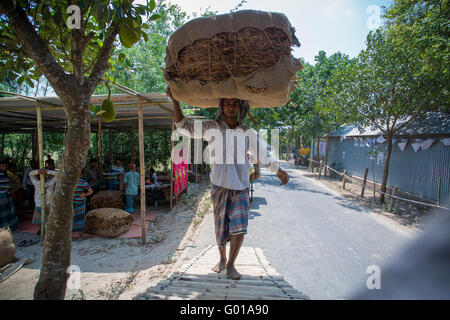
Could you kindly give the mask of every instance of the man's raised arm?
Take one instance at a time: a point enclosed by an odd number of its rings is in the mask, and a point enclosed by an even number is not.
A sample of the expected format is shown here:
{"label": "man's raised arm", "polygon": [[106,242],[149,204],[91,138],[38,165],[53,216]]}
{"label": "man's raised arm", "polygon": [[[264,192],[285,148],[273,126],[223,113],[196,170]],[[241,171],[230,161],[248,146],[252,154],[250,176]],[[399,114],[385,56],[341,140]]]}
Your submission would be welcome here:
{"label": "man's raised arm", "polygon": [[173,101],[174,108],[175,122],[179,123],[182,119],[183,121],[184,116],[181,109],[179,102],[173,98],[170,87],[167,87],[166,92],[168,97],[170,97]]}

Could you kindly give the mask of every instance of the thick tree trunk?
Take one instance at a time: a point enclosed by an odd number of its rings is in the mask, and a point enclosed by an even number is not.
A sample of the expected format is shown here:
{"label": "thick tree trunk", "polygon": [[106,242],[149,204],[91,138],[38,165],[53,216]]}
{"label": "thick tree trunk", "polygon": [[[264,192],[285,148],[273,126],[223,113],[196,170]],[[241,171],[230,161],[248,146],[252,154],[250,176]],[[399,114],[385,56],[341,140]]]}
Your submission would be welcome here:
{"label": "thick tree trunk", "polygon": [[52,202],[46,230],[41,271],[40,276],[35,288],[34,295],[34,299],[64,299],[66,288],[66,283],[68,276],[67,269],[70,265],[70,259],[72,235],[73,197],[74,190],[82,169],[85,165],[85,160],[90,144],[90,121],[89,108],[90,96],[81,94],[70,100],[66,98],[64,102],[65,108],[67,110],[68,128],[66,138],[66,147],[61,167],[59,171],[54,197]]}
{"label": "thick tree trunk", "polygon": [[[386,154],[386,158],[384,166],[382,182],[381,187],[381,192],[382,192],[386,193],[389,168],[389,164],[392,150],[392,134],[391,134],[387,136],[387,142],[388,144]],[[380,194],[380,204],[383,204],[385,199],[385,195],[384,194]]]}

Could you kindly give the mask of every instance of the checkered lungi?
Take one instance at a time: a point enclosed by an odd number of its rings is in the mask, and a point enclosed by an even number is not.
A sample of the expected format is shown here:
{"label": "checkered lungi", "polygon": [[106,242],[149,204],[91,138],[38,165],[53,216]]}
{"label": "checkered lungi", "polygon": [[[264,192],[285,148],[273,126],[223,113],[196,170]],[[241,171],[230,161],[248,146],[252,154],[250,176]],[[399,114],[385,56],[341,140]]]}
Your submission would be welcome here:
{"label": "checkered lungi", "polygon": [[211,195],[214,211],[215,229],[216,239],[219,249],[219,250],[230,241],[232,235],[241,234],[247,234],[248,219],[249,199],[248,189],[240,190],[232,190],[212,185]]}
{"label": "checkered lungi", "polygon": [[5,192],[0,192],[0,227],[4,228],[8,227],[12,230],[16,229],[18,225],[18,221],[17,217],[15,213],[15,207],[12,198],[10,194]]}

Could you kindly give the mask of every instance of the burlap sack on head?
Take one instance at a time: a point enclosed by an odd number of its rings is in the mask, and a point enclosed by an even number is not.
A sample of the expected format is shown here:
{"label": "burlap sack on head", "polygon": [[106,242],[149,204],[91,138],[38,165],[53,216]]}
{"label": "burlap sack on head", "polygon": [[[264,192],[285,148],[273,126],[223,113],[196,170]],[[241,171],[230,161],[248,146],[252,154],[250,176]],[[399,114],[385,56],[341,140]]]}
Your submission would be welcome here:
{"label": "burlap sack on head", "polygon": [[89,203],[89,207],[92,209],[103,208],[113,208],[124,209],[124,196],[122,192],[114,190],[104,190],[106,191],[101,191],[92,196]]}
{"label": "burlap sack on head", "polygon": [[15,261],[14,255],[15,253],[15,247],[12,234],[10,230],[6,228],[0,228],[0,267],[2,267],[14,261]]}
{"label": "burlap sack on head", "polygon": [[89,211],[86,215],[86,220],[84,232],[91,234],[108,238],[112,238],[117,237],[129,231],[131,227],[133,220],[133,216],[124,210],[112,208],[102,208]]}
{"label": "burlap sack on head", "polygon": [[296,72],[304,68],[301,62],[291,56],[291,46],[300,44],[295,36],[295,31],[284,14],[279,13],[248,10],[244,10],[228,14],[198,18],[187,23],[177,30],[170,38],[166,51],[164,75],[173,95],[176,100],[200,107],[217,107],[221,98],[236,98],[248,101],[251,107],[275,107],[285,105],[289,100],[289,95]]}

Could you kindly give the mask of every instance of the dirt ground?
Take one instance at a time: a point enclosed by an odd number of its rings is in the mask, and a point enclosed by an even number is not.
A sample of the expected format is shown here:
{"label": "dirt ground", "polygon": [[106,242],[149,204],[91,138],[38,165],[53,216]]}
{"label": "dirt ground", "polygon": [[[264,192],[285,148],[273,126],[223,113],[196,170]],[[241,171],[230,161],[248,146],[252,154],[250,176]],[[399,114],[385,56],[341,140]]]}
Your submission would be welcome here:
{"label": "dirt ground", "polygon": [[387,198],[385,205],[379,205],[379,193],[375,193],[376,197],[373,196],[373,190],[365,188],[364,197],[361,199],[361,185],[347,180],[345,186],[345,191],[342,187],[342,180],[338,180],[333,178],[321,176],[320,180],[318,180],[318,174],[315,170],[314,173],[309,172],[307,167],[300,166],[296,169],[293,164],[288,164],[289,168],[297,170],[303,175],[317,180],[340,194],[347,199],[370,211],[392,219],[404,226],[421,229],[424,227],[424,222],[435,214],[433,208],[419,208],[411,204],[404,201],[396,201],[394,207],[391,206],[391,199]]}
{"label": "dirt ground", "polygon": [[[116,239],[92,238],[81,240],[73,240],[71,258],[72,269],[81,273],[74,273],[74,277],[69,278],[65,299],[72,300],[88,299],[93,300],[118,299],[131,299],[170,275],[177,259],[196,234],[197,228],[205,215],[212,210],[209,188],[209,179],[203,179],[202,183],[196,184],[189,184],[188,192],[181,197],[177,206],[170,210],[166,208],[149,210],[157,212],[156,218],[150,223],[147,233],[147,244],[142,247],[140,239]],[[42,247],[40,243],[27,247],[17,247],[20,240],[36,238],[36,235],[14,232],[14,238],[17,250],[35,261],[25,266],[5,281],[0,284],[0,300],[33,299],[33,291],[39,276],[42,257]],[[77,285],[76,275],[80,277]]]}

